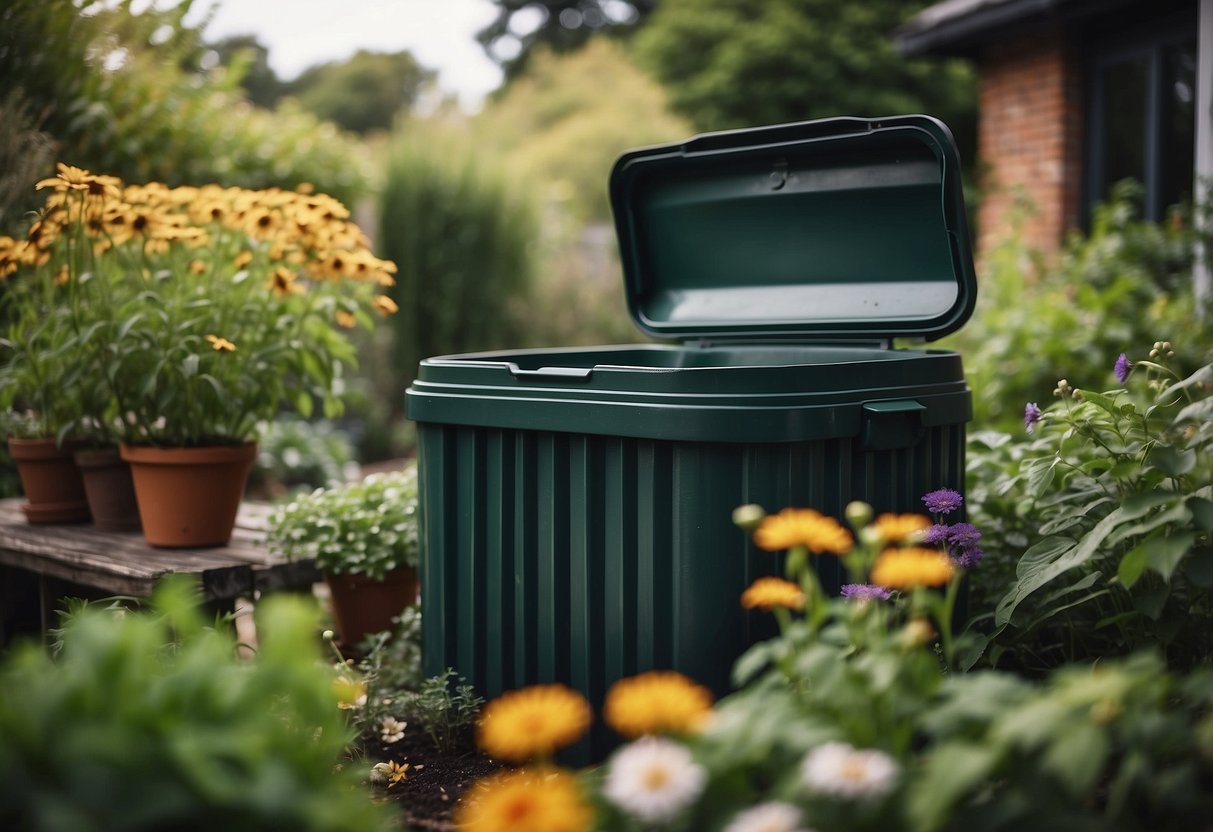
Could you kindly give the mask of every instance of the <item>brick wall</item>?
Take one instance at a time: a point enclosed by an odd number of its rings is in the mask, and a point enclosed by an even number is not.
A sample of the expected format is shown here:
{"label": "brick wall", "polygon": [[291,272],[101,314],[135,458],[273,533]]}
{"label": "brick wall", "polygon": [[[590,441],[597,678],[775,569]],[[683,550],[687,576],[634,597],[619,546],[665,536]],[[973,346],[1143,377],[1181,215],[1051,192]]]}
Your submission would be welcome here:
{"label": "brick wall", "polygon": [[1005,237],[1009,229],[1008,213],[1014,209],[1018,194],[1028,197],[1035,209],[1022,226],[1026,241],[1048,253],[1057,251],[1066,231],[1077,225],[1079,217],[1083,112],[1081,80],[1078,65],[1060,34],[1038,34],[989,46],[980,61],[979,181],[983,196],[978,217],[978,259]]}

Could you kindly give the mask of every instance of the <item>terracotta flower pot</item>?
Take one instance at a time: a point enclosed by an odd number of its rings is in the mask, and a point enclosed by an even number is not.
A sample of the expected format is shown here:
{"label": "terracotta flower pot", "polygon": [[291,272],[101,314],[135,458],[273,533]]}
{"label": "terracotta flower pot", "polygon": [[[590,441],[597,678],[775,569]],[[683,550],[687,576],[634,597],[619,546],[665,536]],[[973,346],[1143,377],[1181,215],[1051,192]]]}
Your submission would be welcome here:
{"label": "terracotta flower pot", "polygon": [[100,448],[79,450],[75,451],[75,461],[83,478],[85,492],[94,526],[101,531],[112,532],[135,531],[141,527],[129,463],[122,459],[117,447]]}
{"label": "terracotta flower pot", "polygon": [[241,445],[192,448],[160,448],[120,445],[121,458],[130,463],[140,517],[146,541],[153,547],[168,548],[223,546],[230,540],[249,471],[256,454],[256,443],[249,442]]}
{"label": "terracotta flower pot", "polygon": [[44,524],[86,522],[90,516],[80,473],[73,460],[73,453],[81,443],[69,439],[60,449],[53,438],[29,439],[9,438],[8,443],[9,453],[17,467],[24,491],[28,501],[20,507],[30,524]]}
{"label": "terracotta flower pot", "polygon": [[384,581],[375,581],[362,574],[325,574],[325,579],[330,591],[334,616],[341,643],[345,649],[354,648],[366,635],[392,628],[392,617],[398,615],[408,606],[417,602],[419,587],[417,571],[410,566],[388,573]]}

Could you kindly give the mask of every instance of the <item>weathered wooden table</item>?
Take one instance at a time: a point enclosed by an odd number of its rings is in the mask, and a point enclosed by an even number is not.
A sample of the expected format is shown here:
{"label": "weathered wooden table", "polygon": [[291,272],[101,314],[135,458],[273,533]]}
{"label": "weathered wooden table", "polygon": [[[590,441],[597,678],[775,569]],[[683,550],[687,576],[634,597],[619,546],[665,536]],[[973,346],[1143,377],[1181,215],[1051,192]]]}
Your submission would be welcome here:
{"label": "weathered wooden table", "polygon": [[230,609],[237,598],[253,599],[266,591],[307,589],[321,578],[312,560],[290,562],[272,555],[263,543],[269,504],[243,503],[232,538],[226,547],[194,549],[155,549],[148,546],[140,532],[118,533],[96,531],[90,524],[62,525],[28,525],[19,508],[22,498],[0,501],[0,642],[17,627],[14,623],[34,602],[43,632],[52,622],[53,608],[58,598],[73,594],[92,599],[109,596],[148,597],[159,580],[170,573],[196,576],[203,601],[217,609]]}

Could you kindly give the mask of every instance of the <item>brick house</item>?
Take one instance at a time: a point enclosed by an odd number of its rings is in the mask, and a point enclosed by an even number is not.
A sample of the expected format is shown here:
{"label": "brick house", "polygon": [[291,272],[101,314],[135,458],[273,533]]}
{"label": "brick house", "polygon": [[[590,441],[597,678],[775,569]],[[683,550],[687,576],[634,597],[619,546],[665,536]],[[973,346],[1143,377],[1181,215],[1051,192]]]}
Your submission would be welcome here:
{"label": "brick house", "polygon": [[[945,0],[923,10],[894,35],[902,54],[963,56],[974,60],[980,76],[978,148],[982,200],[978,217],[978,253],[988,251],[1005,229],[1004,218],[1021,188],[1037,209],[1023,230],[1030,241],[1046,252],[1056,250],[1068,230],[1086,225],[1091,204],[1105,198],[1112,183],[1130,176],[1143,184],[1142,212],[1153,220],[1164,217],[1168,206],[1192,198],[1195,183],[1213,174],[1213,135],[1209,129],[1213,97],[1213,0]],[[1198,287],[1208,290],[1207,276],[1198,276]]]}

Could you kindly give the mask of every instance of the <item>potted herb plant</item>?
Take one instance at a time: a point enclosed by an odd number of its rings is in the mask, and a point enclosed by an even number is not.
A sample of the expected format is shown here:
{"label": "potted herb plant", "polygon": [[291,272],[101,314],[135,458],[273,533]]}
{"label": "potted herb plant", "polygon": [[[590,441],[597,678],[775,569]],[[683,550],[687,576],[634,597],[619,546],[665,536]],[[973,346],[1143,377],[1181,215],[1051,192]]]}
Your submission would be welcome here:
{"label": "potted herb plant", "polygon": [[[290,405],[307,417],[319,402],[328,417],[339,414],[342,367],[355,359],[349,329],[371,325],[371,311],[390,314],[396,306],[375,288],[393,283],[394,264],[375,257],[343,205],[330,197],[301,191],[251,190],[216,186],[170,188],[161,184],[129,185],[61,164],[58,176],[39,184],[52,190],[40,222],[66,254],[50,283],[71,286],[88,301],[71,303],[66,312],[80,338],[80,365],[105,386],[105,401],[93,421],[116,430],[122,458],[130,463],[145,537],[155,547],[223,545],[229,539],[250,466],[256,454],[256,426]],[[45,271],[28,239],[20,245],[16,263]]]}
{"label": "potted herb plant", "polygon": [[324,575],[331,593],[334,617],[343,646],[355,647],[367,634],[391,629],[391,618],[418,600],[418,487],[415,467],[410,465],[404,471],[371,475],[362,481],[321,489],[278,506],[270,517],[267,543],[273,550],[291,559],[314,558]]}

